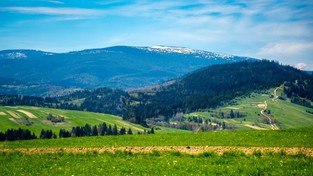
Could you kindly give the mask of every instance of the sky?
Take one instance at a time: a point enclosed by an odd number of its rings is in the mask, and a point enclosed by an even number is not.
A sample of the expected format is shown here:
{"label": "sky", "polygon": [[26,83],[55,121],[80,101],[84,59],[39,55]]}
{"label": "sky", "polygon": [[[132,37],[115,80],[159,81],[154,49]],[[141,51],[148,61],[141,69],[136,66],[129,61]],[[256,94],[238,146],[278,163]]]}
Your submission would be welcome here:
{"label": "sky", "polygon": [[33,49],[54,52],[64,52],[95,48],[101,48],[118,45],[139,46],[152,46],[157,45],[178,46],[242,56],[246,56],[279,61],[280,63],[291,65],[303,70],[313,70],[313,0],[202,0],[98,0],[0,0],[0,50],[11,49]]}

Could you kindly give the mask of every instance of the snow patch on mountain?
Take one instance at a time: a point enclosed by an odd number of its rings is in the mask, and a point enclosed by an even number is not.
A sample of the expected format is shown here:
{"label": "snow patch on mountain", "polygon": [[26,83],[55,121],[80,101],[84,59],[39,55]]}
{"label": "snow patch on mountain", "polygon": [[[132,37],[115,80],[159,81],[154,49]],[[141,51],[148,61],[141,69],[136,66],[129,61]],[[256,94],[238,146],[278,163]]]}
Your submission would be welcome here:
{"label": "snow patch on mountain", "polygon": [[[19,52],[13,52],[9,53],[6,53],[4,56],[5,57],[11,59],[20,59],[27,58],[27,55],[23,53]],[[1,56],[3,57],[3,55]]]}
{"label": "snow patch on mountain", "polygon": [[194,57],[199,58],[214,59],[216,60],[217,58],[222,59],[232,60],[236,57],[235,56],[221,53],[204,51],[202,50],[196,50],[188,48],[182,47],[164,46],[153,46],[149,47],[135,47],[139,49],[148,51],[153,52],[165,53],[182,54],[193,55]]}
{"label": "snow patch on mountain", "polygon": [[147,50],[152,51],[161,52],[172,53],[189,54],[195,53],[198,51],[191,49],[182,47],[178,47],[164,46],[150,46],[152,47],[147,47]]}

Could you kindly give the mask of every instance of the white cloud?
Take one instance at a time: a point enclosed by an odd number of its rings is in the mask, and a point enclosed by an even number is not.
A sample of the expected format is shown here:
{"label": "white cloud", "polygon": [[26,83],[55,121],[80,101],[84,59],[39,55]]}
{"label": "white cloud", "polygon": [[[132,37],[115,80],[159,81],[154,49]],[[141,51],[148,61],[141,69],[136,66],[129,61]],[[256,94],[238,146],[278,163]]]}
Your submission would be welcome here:
{"label": "white cloud", "polygon": [[64,2],[56,0],[48,0],[48,2],[58,4],[64,4]]}
{"label": "white cloud", "polygon": [[263,47],[259,53],[261,55],[272,55],[283,54],[287,54],[294,55],[301,54],[301,52],[305,52],[309,50],[312,51],[313,49],[313,42],[299,43],[290,42],[288,43],[281,43],[269,44],[264,47]]}
{"label": "white cloud", "polygon": [[313,70],[313,64],[309,65],[304,63],[298,63],[293,66],[296,68],[302,70],[309,70],[307,71],[312,70]]}
{"label": "white cloud", "polygon": [[34,14],[53,15],[63,15],[76,16],[74,15],[81,16],[98,16],[104,14],[104,11],[100,10],[93,9],[79,8],[62,8],[44,7],[4,7],[0,9],[2,11],[9,11],[18,13],[29,14]]}

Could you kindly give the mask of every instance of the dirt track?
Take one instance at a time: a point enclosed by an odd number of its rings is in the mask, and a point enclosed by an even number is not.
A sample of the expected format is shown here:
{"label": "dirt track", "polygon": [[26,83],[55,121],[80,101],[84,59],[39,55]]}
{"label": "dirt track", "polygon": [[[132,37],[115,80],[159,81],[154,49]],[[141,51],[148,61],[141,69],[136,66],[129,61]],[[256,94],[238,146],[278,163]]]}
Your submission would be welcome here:
{"label": "dirt track", "polygon": [[0,149],[0,152],[10,152],[17,151],[28,154],[43,153],[52,153],[61,152],[78,153],[93,152],[93,151],[101,153],[106,152],[128,151],[134,153],[149,153],[153,151],[178,151],[182,153],[193,154],[197,154],[210,151],[214,151],[219,154],[223,154],[224,152],[231,151],[241,151],[247,154],[251,154],[254,152],[259,151],[263,153],[266,152],[272,152],[276,153],[284,151],[287,154],[292,154],[292,155],[301,153],[302,154],[313,157],[313,148],[290,148],[268,147],[235,147],[213,146],[157,146],[150,147],[117,147],[95,148],[33,148],[25,149],[27,148],[7,149]]}

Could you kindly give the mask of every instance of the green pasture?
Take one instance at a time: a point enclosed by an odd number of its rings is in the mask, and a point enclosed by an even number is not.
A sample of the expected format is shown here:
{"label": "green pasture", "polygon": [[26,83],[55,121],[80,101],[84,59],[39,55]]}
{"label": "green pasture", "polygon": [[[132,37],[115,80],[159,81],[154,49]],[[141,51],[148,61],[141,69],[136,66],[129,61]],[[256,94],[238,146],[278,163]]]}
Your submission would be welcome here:
{"label": "green pasture", "polygon": [[84,148],[111,147],[136,146],[231,146],[254,147],[302,147],[313,148],[313,127],[307,127],[305,128],[278,130],[271,130],[263,131],[253,130],[231,131],[208,132],[194,133],[179,133],[165,134],[143,135],[133,135],[111,136],[85,137],[60,138],[56,139],[41,139],[18,141],[8,141],[0,142],[0,148]]}
{"label": "green pasture", "polygon": [[[4,131],[8,129],[12,128],[16,129],[21,127],[22,128],[29,129],[34,132],[38,135],[42,129],[50,129],[57,133],[62,128],[69,130],[74,126],[82,126],[87,123],[93,125],[98,125],[104,122],[112,125],[116,124],[118,128],[125,127],[126,129],[131,128],[134,134],[138,131],[142,131],[149,128],[145,128],[140,125],[131,123],[127,121],[122,120],[122,118],[117,116],[107,114],[88,112],[82,111],[66,110],[46,108],[26,106],[0,106],[0,131]],[[66,120],[63,122],[57,123],[53,123],[47,120],[46,118],[49,113],[56,115],[63,116]],[[187,131],[162,127],[156,132],[161,133],[170,133],[185,132]],[[34,123],[29,126],[23,123],[23,118],[27,118]],[[23,113],[24,111],[28,112],[32,114],[38,118],[30,118],[27,114]]]}

